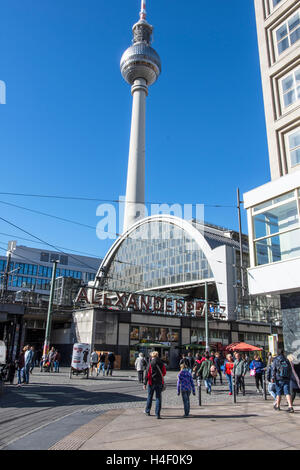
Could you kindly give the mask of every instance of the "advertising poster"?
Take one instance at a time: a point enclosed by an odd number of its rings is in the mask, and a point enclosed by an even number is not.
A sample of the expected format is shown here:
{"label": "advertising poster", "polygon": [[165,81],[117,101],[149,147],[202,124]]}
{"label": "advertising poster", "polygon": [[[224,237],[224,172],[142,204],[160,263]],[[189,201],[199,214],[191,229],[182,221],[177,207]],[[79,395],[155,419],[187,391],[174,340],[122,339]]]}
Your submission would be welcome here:
{"label": "advertising poster", "polygon": [[85,370],[83,369],[89,368],[90,362],[90,345],[85,343],[75,343],[73,347],[72,362],[71,366],[75,369],[80,370]]}

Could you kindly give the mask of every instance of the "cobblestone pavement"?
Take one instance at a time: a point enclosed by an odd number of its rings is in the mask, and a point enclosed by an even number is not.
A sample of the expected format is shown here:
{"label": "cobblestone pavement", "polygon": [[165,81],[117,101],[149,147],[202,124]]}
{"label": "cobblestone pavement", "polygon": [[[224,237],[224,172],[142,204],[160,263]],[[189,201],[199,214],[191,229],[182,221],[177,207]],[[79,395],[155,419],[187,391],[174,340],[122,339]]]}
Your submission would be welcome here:
{"label": "cobblestone pavement", "polygon": [[[47,426],[54,425],[56,430],[61,429],[60,437],[95,418],[107,410],[135,408],[144,408],[146,399],[146,393],[138,382],[135,371],[114,371],[113,377],[104,377],[100,376],[87,379],[82,376],[69,378],[69,368],[62,368],[59,374],[41,372],[36,368],[30,378],[30,384],[21,387],[6,385],[4,394],[0,399],[0,449],[13,447],[18,449],[18,441],[30,442],[30,436],[42,436],[42,432]],[[167,371],[167,389],[163,394],[163,406],[169,408],[182,408],[182,399],[176,394],[176,378],[177,372]],[[202,392],[202,405],[217,403],[232,405],[232,397],[228,396],[228,389],[227,384],[219,385],[219,379],[210,396]],[[247,392],[245,397],[239,395],[237,400],[239,404],[253,402],[262,403],[264,397],[256,394],[254,380],[248,376],[246,383]],[[191,407],[198,406],[198,396],[196,388],[196,396],[191,398]],[[269,406],[272,407],[272,400],[268,396]],[[41,443],[41,449],[46,444]]]}

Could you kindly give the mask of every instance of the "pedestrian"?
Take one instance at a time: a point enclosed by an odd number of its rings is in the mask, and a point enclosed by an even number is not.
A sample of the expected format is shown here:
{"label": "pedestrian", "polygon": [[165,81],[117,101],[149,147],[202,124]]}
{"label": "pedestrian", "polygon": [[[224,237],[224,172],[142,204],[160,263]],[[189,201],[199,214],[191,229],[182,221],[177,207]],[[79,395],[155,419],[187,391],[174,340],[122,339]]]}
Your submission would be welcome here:
{"label": "pedestrian", "polygon": [[35,366],[35,359],[36,355],[35,348],[33,345],[29,348],[32,350],[32,361],[30,365],[30,368],[29,371],[31,375]]}
{"label": "pedestrian", "polygon": [[186,365],[188,368],[189,364],[187,357],[185,353],[184,354],[183,352],[182,357],[179,363],[179,368],[182,364],[186,364]]}
{"label": "pedestrian", "polygon": [[198,352],[195,357],[195,361],[193,369],[193,379],[196,379],[198,375],[198,372],[200,368],[201,364],[201,356]]}
{"label": "pedestrian", "polygon": [[50,364],[50,371],[53,372],[54,362],[55,352],[55,348],[53,347],[52,346],[48,355],[48,360]]}
{"label": "pedestrian", "polygon": [[99,375],[101,370],[103,371],[103,378],[105,375],[105,370],[106,354],[104,352],[100,352],[99,364],[98,369],[97,375]]}
{"label": "pedestrian", "polygon": [[156,395],[156,401],[155,412],[157,419],[161,418],[160,414],[162,405],[162,393],[164,386],[164,380],[163,378],[166,374],[166,370],[165,366],[161,360],[157,351],[150,353],[151,360],[149,362],[144,381],[144,389],[145,391],[148,383],[148,394],[146,407],[145,411],[146,415],[150,416],[151,409],[154,391]]}
{"label": "pedestrian", "polygon": [[7,379],[11,386],[13,384],[14,380],[15,372],[16,368],[15,361],[11,360],[10,360],[7,365]]}
{"label": "pedestrian", "polygon": [[135,367],[138,373],[138,377],[139,383],[143,383],[144,379],[144,372],[147,366],[147,363],[144,357],[144,355],[143,353],[139,353],[139,355],[136,359],[135,363]]}
{"label": "pedestrian", "polygon": [[180,371],[178,375],[177,386],[177,391],[178,397],[181,392],[184,408],[184,417],[188,417],[190,412],[190,395],[192,390],[192,392],[195,397],[195,387],[193,379],[191,374],[189,370],[184,363],[180,367]]}
{"label": "pedestrian", "polygon": [[250,371],[250,375],[255,377],[256,389],[256,393],[260,393],[259,385],[261,385],[261,393],[263,393],[263,379],[262,377],[266,366],[261,359],[258,353],[254,353],[254,358],[250,363],[249,367]]}
{"label": "pedestrian", "polygon": [[25,347],[27,348],[26,349],[24,357],[24,373],[23,371],[24,377],[24,382],[25,384],[29,384],[29,379],[30,369],[32,362],[33,356],[33,352],[29,345]]}
{"label": "pedestrian", "polygon": [[26,346],[25,346],[19,355],[19,356],[16,362],[17,370],[17,375],[18,381],[17,386],[20,387],[24,381],[24,374],[23,376],[24,371],[25,359]]}
{"label": "pedestrian", "polygon": [[242,392],[244,396],[245,394],[245,387],[244,378],[246,374],[247,370],[247,365],[238,352],[236,355],[236,359],[234,362],[234,366],[232,370],[232,374],[235,379],[236,391],[237,395],[238,394],[240,389]]}
{"label": "pedestrian", "polygon": [[293,354],[291,354],[286,357],[289,361],[292,369],[292,373],[290,379],[290,384],[291,398],[292,406],[295,399],[297,392],[299,395],[300,391],[300,362],[296,360],[296,359]]}
{"label": "pedestrian", "polygon": [[232,371],[234,366],[234,362],[233,358],[231,354],[227,354],[225,364],[225,368],[224,372],[229,386],[229,395],[232,395],[232,390],[233,392],[232,385]]}
{"label": "pedestrian", "polygon": [[[221,369],[222,363],[221,359],[220,354],[221,353],[217,352],[215,354],[214,360],[214,364],[217,370],[217,372],[220,378],[220,382],[221,386],[223,384],[222,379],[222,374]],[[214,385],[216,385],[216,377],[214,377],[213,382],[214,380]]]}
{"label": "pedestrian", "polygon": [[[211,394],[211,390],[213,374],[216,370],[216,368],[210,358],[209,352],[207,352],[205,358],[205,359],[202,363],[199,370],[199,375],[204,381],[206,389],[206,394]],[[211,369],[214,368],[214,370]]]}
{"label": "pedestrian", "polygon": [[94,348],[92,353],[91,356],[90,360],[91,364],[91,375],[93,375],[93,374],[94,369],[96,374],[97,372],[97,368],[99,360],[99,358],[98,354],[96,350],[96,348]]}
{"label": "pedestrian", "polygon": [[54,358],[54,372],[59,373],[59,368],[61,360],[61,355],[59,351],[57,350],[56,350]]}
{"label": "pedestrian", "polygon": [[267,371],[266,376],[268,383],[268,392],[274,400],[274,405],[276,401],[276,387],[275,383],[272,383],[272,364],[275,357],[274,355],[274,358],[270,352],[268,356],[267,367]]}
{"label": "pedestrian", "polygon": [[186,357],[188,364],[188,369],[190,373],[191,375],[192,373],[192,371],[194,366],[195,360],[191,352],[189,352],[187,358]]}
{"label": "pedestrian", "polygon": [[114,368],[115,356],[113,352],[109,352],[108,355],[107,359],[108,359],[107,373],[106,374],[108,377],[109,373],[111,377]]}
{"label": "pedestrian", "polygon": [[281,397],[283,393],[286,397],[289,407],[287,412],[293,413],[294,411],[292,404],[291,396],[290,391],[290,381],[293,370],[289,361],[284,354],[284,350],[281,350],[279,355],[274,359],[272,367],[272,383],[275,383],[276,387],[276,402],[274,405],[274,409],[280,411],[280,407]]}

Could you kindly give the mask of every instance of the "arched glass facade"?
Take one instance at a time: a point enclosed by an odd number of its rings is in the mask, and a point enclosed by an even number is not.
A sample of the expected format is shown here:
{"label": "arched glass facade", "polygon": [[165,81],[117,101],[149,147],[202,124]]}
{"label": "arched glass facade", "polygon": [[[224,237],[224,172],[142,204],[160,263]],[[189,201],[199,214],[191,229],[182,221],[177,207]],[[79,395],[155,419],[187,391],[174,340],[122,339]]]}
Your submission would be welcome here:
{"label": "arched glass facade", "polygon": [[182,228],[168,222],[160,220],[146,222],[140,226],[126,238],[122,242],[109,265],[106,277],[106,287],[110,290],[117,290],[136,291],[180,284],[214,278],[213,274],[206,257],[196,241]]}

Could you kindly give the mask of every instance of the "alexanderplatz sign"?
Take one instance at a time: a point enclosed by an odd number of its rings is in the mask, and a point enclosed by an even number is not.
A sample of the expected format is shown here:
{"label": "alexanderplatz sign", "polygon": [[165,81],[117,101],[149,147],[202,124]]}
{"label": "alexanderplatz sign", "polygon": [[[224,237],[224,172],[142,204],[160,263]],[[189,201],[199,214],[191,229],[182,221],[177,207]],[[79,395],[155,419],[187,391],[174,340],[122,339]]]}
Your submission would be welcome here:
{"label": "alexanderplatz sign", "polygon": [[[104,291],[91,288],[86,288],[82,287],[79,292],[74,302],[83,305],[95,305],[106,308],[121,310],[128,310],[136,312],[143,312],[170,315],[181,315],[200,317],[205,316],[205,301],[197,299],[187,301],[170,296],[164,297],[143,294],[114,291]],[[225,307],[221,307],[216,303],[208,302],[208,314],[214,318],[219,319],[225,319]]]}

